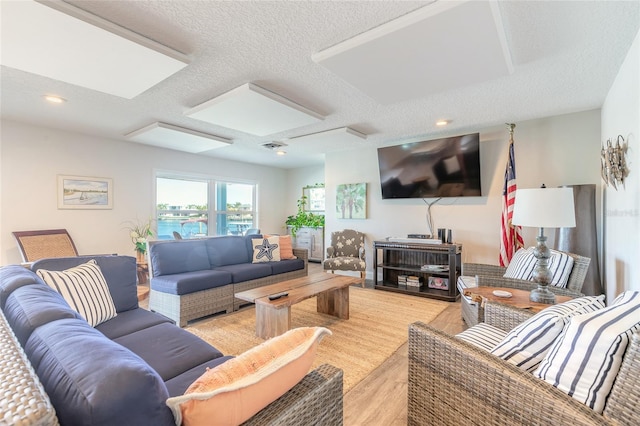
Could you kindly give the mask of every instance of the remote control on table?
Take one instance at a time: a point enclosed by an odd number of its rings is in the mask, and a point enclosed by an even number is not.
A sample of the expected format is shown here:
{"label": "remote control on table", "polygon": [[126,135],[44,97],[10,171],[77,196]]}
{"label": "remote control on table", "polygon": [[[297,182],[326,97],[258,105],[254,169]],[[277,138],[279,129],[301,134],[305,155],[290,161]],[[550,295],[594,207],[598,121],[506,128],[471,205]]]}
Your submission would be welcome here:
{"label": "remote control on table", "polygon": [[288,293],[286,292],[281,292],[283,293],[278,293],[268,296],[269,300],[276,300],[280,298],[288,296]]}

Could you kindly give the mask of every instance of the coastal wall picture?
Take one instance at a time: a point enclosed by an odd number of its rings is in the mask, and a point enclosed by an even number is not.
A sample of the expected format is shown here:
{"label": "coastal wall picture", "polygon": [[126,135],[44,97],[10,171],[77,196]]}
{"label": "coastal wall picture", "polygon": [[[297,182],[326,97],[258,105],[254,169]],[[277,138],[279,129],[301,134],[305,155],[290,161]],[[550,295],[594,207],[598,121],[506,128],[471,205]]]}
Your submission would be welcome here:
{"label": "coastal wall picture", "polygon": [[336,211],[338,219],[366,219],[366,201],[367,183],[357,183],[355,184],[345,184],[337,185],[336,200]]}
{"label": "coastal wall picture", "polygon": [[112,179],[107,178],[58,175],[58,209],[112,209],[113,205],[113,184]]}

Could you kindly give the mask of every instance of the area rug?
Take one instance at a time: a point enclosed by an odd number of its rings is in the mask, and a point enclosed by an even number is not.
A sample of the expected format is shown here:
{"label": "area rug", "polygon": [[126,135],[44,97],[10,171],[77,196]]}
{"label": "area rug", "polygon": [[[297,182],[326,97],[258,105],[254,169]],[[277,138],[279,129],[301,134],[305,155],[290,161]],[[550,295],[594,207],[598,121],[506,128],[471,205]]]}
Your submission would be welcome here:
{"label": "area rug", "polygon": [[[292,307],[292,327],[317,326],[327,327],[333,334],[324,338],[319,347],[314,367],[327,363],[342,369],[344,373],[344,394],[379,366],[398,349],[407,339],[409,324],[416,321],[430,322],[448,306],[447,302],[383,291],[356,287],[350,287],[350,319],[344,320],[316,312],[316,298],[308,299]],[[226,355],[237,355],[265,341],[255,335],[255,307],[247,307],[235,313],[217,316],[191,323],[186,329],[214,346]]]}

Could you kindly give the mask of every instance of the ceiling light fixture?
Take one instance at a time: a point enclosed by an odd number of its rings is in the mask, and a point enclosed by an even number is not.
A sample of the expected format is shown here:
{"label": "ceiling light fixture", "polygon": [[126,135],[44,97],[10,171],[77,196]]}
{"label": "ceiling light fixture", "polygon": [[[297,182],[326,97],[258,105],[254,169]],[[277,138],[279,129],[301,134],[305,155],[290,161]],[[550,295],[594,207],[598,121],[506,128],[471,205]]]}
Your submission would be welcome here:
{"label": "ceiling light fixture", "polygon": [[67,100],[59,96],[55,95],[45,95],[43,96],[45,100],[51,103],[57,104],[61,104],[66,102]]}
{"label": "ceiling light fixture", "polygon": [[276,155],[281,156],[282,156],[286,155],[286,151],[282,150],[277,150],[276,153]]}
{"label": "ceiling light fixture", "polygon": [[445,126],[449,124],[450,122],[451,121],[447,120],[442,119],[435,122],[436,126]]}

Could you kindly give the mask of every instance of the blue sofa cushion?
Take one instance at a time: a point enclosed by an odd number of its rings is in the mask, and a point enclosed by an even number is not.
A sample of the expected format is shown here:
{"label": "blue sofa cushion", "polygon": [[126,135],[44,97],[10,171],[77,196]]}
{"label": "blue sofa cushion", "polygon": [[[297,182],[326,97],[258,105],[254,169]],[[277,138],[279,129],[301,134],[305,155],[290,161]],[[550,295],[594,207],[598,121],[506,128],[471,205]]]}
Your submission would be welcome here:
{"label": "blue sofa cushion", "polygon": [[135,258],[130,256],[119,256],[107,255],[105,256],[86,256],[62,258],[56,258],[42,259],[35,262],[32,266],[32,270],[36,271],[39,269],[57,271],[63,271],[85,263],[92,259],[96,261],[101,270],[106,281],[115,306],[118,313],[129,310],[134,309],[138,307],[137,293],[137,267]]}
{"label": "blue sofa cushion", "polygon": [[222,286],[232,283],[232,277],[231,273],[225,271],[211,270],[205,270],[154,277],[151,280],[151,289],[166,293],[180,295],[188,294],[194,292]]}
{"label": "blue sofa cushion", "polygon": [[11,293],[16,289],[23,286],[38,283],[44,284],[43,281],[27,268],[17,265],[11,265],[0,268],[0,308],[4,308],[6,300]]}
{"label": "blue sofa cushion", "polygon": [[204,239],[197,239],[193,240],[188,240],[170,241],[154,244],[150,248],[149,253],[151,265],[154,277],[211,269]]}
{"label": "blue sofa cushion", "polygon": [[191,369],[165,382],[170,397],[183,395],[189,386],[197,379],[206,372],[207,368],[213,368],[223,363],[228,360],[233,358],[233,356],[223,356],[207,362],[206,362]]}
{"label": "blue sofa cushion", "polygon": [[6,317],[21,345],[24,346],[29,337],[36,328],[42,325],[59,319],[70,318],[83,319],[75,310],[71,309],[62,296],[57,292],[48,286],[44,285],[33,284],[21,287],[13,291],[6,301],[4,311]]}
{"label": "blue sofa cushion", "polygon": [[252,258],[253,251],[249,249],[251,241],[243,236],[219,236],[205,239],[210,264],[215,268],[222,266],[239,264],[244,263],[250,263]]}
{"label": "blue sofa cushion", "polygon": [[120,313],[114,318],[96,326],[95,328],[109,338],[114,339],[140,330],[164,323],[174,324],[172,320],[159,314],[140,308]]}
{"label": "blue sofa cushion", "polygon": [[244,264],[239,264],[223,266],[216,268],[216,271],[224,271],[231,274],[234,283],[238,283],[255,279],[266,277],[272,275],[272,270],[269,263],[242,263]]}
{"label": "blue sofa cushion", "polygon": [[25,351],[51,400],[61,424],[66,425],[175,425],[173,415],[165,404],[168,393],[162,379],[151,367],[131,351],[109,339],[82,320],[74,319],[61,319],[41,326],[34,331],[25,346]]}
{"label": "blue sofa cushion", "polygon": [[289,260],[282,260],[278,262],[270,262],[268,263],[271,267],[273,275],[304,269],[304,261],[300,259],[291,259]]}
{"label": "blue sofa cushion", "polygon": [[174,325],[166,323],[147,328],[113,340],[129,349],[145,360],[165,381],[177,376],[192,368],[192,367],[223,356],[221,352],[193,334]]}

